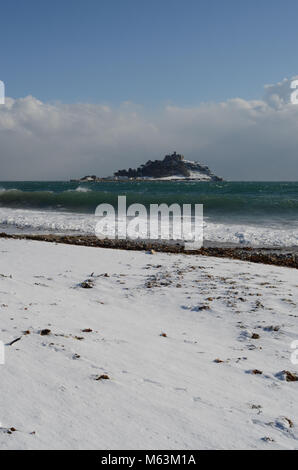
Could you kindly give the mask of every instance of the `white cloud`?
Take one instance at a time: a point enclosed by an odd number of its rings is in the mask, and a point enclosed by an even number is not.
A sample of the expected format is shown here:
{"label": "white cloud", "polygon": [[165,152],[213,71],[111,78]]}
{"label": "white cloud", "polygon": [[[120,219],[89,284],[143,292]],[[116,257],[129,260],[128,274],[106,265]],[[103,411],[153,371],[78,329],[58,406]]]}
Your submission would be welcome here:
{"label": "white cloud", "polygon": [[271,106],[279,109],[290,102],[290,96],[293,91],[291,87],[291,81],[298,78],[298,75],[289,79],[285,78],[280,82],[273,84],[265,85],[265,99]]}
{"label": "white cloud", "polygon": [[249,101],[237,98],[220,103],[205,103],[193,108],[168,106],[149,114],[141,107],[127,101],[118,107],[94,104],[78,104],[44,103],[31,96],[20,99],[7,98],[5,105],[0,105],[0,179],[66,179],[90,173],[101,175],[112,174],[116,169],[139,165],[149,159],[161,158],[166,153],[176,150],[189,158],[208,164],[214,172],[228,179],[253,180],[277,179],[298,180],[298,106],[290,103],[290,80],[286,79],[277,84],[265,86],[265,99]]}

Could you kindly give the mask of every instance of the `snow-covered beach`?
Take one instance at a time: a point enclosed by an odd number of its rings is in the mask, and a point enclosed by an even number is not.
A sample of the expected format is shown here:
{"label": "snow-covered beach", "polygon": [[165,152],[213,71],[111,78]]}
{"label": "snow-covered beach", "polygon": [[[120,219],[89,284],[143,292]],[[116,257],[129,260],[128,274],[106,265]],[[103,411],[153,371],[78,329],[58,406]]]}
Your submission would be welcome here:
{"label": "snow-covered beach", "polygon": [[298,366],[291,362],[291,343],[298,338],[298,273],[296,269],[192,255],[141,252],[63,245],[35,241],[0,239],[0,288],[1,340],[5,345],[5,364],[1,366],[0,449],[298,449],[298,416],[297,399],[298,381],[290,381],[298,372]]}

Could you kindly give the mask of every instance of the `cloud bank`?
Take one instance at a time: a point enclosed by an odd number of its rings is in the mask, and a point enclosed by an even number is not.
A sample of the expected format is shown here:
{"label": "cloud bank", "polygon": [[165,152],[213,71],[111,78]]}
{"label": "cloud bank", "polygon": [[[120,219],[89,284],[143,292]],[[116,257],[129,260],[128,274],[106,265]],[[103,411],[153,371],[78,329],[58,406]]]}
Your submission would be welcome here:
{"label": "cloud bank", "polygon": [[219,103],[203,103],[198,106],[185,108],[171,105],[150,113],[143,108],[132,103],[123,103],[118,108],[97,104],[81,104],[45,103],[31,96],[19,99],[7,98],[5,104],[0,106],[0,180],[44,180],[67,179],[91,173],[106,176],[121,168],[135,167],[149,159],[156,159],[173,150],[183,153],[188,159],[194,159],[206,164],[217,174],[229,180],[298,180],[298,106],[290,103],[290,80],[286,79],[276,85],[266,85],[264,99],[247,101],[238,97]]}

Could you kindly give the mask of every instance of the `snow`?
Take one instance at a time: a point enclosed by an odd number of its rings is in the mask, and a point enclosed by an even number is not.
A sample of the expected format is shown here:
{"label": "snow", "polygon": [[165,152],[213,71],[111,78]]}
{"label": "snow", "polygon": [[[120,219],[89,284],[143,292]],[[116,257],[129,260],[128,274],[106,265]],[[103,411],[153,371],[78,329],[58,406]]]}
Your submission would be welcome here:
{"label": "snow", "polygon": [[165,177],[155,178],[150,178],[148,179],[156,180],[160,180],[164,181],[169,180],[186,180],[184,181],[192,180],[207,181],[211,181],[212,179],[211,177],[205,174],[198,171],[189,171],[189,176],[185,177],[185,176],[178,175],[174,175]]}
{"label": "snow", "polygon": [[[298,413],[297,400],[298,382],[287,382],[281,372],[285,369],[298,374],[298,366],[291,363],[291,342],[297,339],[298,274],[297,270],[201,256],[126,251],[53,244],[42,242],[0,239],[0,291],[1,339],[5,344],[5,364],[1,365],[0,436],[0,449],[298,449]],[[82,288],[79,283],[89,278],[92,288]],[[42,329],[52,330],[48,335],[40,335]],[[105,373],[110,379],[95,380]],[[252,333],[258,334],[260,338],[252,340]],[[252,374],[255,369],[261,370],[263,374]]]}

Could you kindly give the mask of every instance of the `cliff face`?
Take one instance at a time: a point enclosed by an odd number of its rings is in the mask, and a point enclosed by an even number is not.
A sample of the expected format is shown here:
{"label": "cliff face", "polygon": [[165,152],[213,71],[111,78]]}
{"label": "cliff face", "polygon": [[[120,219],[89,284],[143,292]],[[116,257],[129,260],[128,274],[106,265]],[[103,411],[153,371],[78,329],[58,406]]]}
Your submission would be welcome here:
{"label": "cliff face", "polygon": [[145,165],[142,165],[136,169],[121,170],[113,174],[115,177],[142,178],[167,179],[192,179],[204,181],[220,181],[223,179],[213,174],[207,166],[191,161],[185,160],[183,156],[175,152],[171,155],[166,155],[163,160],[148,161]]}

